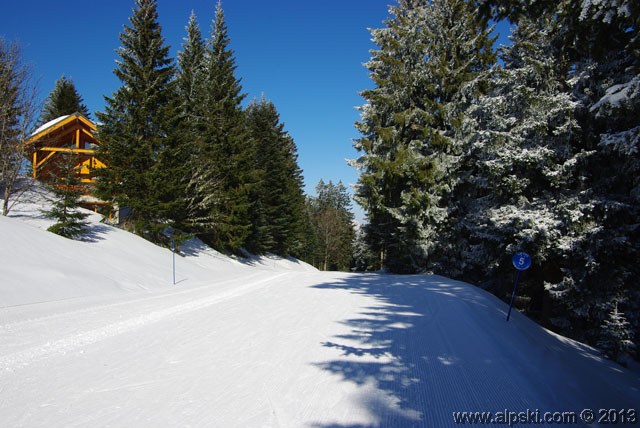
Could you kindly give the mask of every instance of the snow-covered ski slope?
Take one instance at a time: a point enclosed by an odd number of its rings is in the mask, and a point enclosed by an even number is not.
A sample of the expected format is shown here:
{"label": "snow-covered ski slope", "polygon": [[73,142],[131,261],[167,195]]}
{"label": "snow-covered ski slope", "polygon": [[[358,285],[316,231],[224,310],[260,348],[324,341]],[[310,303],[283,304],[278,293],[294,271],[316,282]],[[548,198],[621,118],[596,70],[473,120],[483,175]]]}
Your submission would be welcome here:
{"label": "snow-covered ski slope", "polygon": [[437,276],[402,276],[319,272],[304,263],[274,258],[257,258],[250,261],[232,260],[194,241],[177,260],[177,286],[172,284],[171,253],[130,234],[92,219],[91,232],[84,242],[66,240],[43,230],[47,225],[32,205],[17,206],[10,218],[0,218],[0,427],[318,427],[454,427],[453,412],[577,412],[592,408],[597,418],[599,409],[640,409],[640,375],[602,359],[594,349],[550,333],[517,312],[505,323],[507,305],[476,287]]}

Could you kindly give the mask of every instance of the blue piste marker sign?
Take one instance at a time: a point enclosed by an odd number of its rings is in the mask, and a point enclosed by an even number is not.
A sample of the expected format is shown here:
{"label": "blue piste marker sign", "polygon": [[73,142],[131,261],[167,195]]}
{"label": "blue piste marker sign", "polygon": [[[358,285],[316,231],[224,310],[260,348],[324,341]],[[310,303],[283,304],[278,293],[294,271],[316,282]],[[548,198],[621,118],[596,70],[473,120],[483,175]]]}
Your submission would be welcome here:
{"label": "blue piste marker sign", "polygon": [[512,294],[506,321],[509,321],[516,293],[518,282],[519,277],[521,272],[528,269],[532,263],[532,259],[527,253],[523,252],[519,252],[512,257],[512,261],[513,265],[517,270],[517,274]]}
{"label": "blue piste marker sign", "polygon": [[530,267],[532,262],[531,258],[528,254],[523,252],[519,252],[512,257],[512,262],[514,266],[518,271],[522,271],[526,270]]}

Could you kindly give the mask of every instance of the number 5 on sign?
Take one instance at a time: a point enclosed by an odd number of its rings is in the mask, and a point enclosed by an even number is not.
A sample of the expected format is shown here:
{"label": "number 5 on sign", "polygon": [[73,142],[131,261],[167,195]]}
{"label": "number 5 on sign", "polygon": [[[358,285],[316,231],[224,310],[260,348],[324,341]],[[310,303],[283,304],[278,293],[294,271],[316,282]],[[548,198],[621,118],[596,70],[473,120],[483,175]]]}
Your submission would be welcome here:
{"label": "number 5 on sign", "polygon": [[531,265],[531,258],[527,253],[522,252],[515,254],[512,259],[512,262],[515,268],[519,271],[523,271],[528,269]]}
{"label": "number 5 on sign", "polygon": [[532,261],[530,256],[524,252],[519,252],[512,257],[512,262],[514,266],[517,270],[517,274],[512,294],[506,321],[509,321],[512,308],[516,293],[518,282],[519,277],[521,272],[528,269],[531,265]]}

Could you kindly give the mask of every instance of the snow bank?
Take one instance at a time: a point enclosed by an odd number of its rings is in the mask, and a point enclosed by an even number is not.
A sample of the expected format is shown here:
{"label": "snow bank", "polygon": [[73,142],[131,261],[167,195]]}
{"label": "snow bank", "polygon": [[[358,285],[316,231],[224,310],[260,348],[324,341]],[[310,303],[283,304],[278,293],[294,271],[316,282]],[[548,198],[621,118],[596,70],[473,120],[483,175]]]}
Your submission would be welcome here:
{"label": "snow bank", "polygon": [[246,251],[243,251],[243,257],[240,258],[236,258],[240,263],[256,267],[260,267],[266,269],[296,271],[316,272],[319,270],[307,263],[292,257],[284,258],[276,255],[270,254],[259,256],[250,253]]}
{"label": "snow bank", "polygon": [[[70,240],[45,231],[53,223],[41,213],[48,207],[51,196],[45,188],[36,183],[29,191],[22,195],[8,217],[0,217],[0,307],[123,292],[151,290],[173,286],[173,265],[171,251],[153,244],[133,234],[101,222],[102,216],[90,212],[88,232],[81,241]],[[178,286],[193,286],[214,283],[221,278],[242,275],[248,268],[299,270],[308,271],[314,268],[300,261],[272,256],[262,257],[254,256],[250,259],[232,259],[208,247],[196,238],[182,245],[180,254],[176,256],[176,281]]]}

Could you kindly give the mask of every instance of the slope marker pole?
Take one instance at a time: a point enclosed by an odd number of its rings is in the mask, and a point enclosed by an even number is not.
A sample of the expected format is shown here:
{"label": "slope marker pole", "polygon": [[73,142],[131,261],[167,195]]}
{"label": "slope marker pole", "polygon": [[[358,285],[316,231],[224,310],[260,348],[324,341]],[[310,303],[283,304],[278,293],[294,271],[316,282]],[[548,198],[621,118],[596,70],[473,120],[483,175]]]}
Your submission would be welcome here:
{"label": "slope marker pole", "polygon": [[175,241],[173,238],[171,242],[172,253],[172,257],[173,273],[173,285],[177,284],[176,283],[176,278],[175,259]]}
{"label": "slope marker pole", "polygon": [[509,321],[516,293],[518,282],[519,277],[521,272],[523,271],[519,270],[518,269],[517,273],[513,290],[509,306],[508,314],[507,315],[506,321]]}
{"label": "slope marker pole", "polygon": [[517,273],[511,298],[508,313],[506,319],[507,323],[509,321],[513,305],[515,299],[516,293],[519,277],[522,271],[527,270],[531,265],[531,258],[528,254],[523,252],[519,252],[512,257],[512,262],[514,266],[517,270]]}

